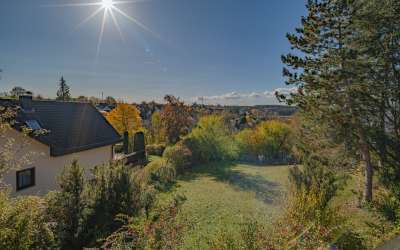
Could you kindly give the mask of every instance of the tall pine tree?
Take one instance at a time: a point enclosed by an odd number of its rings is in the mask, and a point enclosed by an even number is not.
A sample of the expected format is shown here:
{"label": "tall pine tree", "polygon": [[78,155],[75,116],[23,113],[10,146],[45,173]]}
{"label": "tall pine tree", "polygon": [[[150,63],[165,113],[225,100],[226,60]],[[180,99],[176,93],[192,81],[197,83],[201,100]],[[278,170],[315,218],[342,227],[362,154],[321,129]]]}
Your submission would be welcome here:
{"label": "tall pine tree", "polygon": [[308,16],[302,18],[302,26],[296,29],[296,34],[288,34],[287,37],[295,52],[282,56],[282,60],[287,66],[282,72],[287,79],[287,84],[292,84],[298,86],[298,92],[288,97],[278,96],[289,104],[294,104],[298,106],[302,115],[315,123],[323,124],[328,129],[327,134],[337,142],[346,144],[350,148],[355,148],[363,163],[365,172],[365,188],[364,197],[366,201],[372,201],[372,191],[373,169],[371,155],[371,146],[369,134],[371,126],[369,104],[369,96],[371,89],[365,80],[366,75],[359,56],[359,48],[355,42],[355,38],[359,36],[354,19],[362,1],[352,0],[309,0],[307,5]]}
{"label": "tall pine tree", "polygon": [[359,75],[364,75],[363,83],[365,82],[364,89],[370,90],[361,92],[358,95],[364,99],[370,119],[369,141],[371,149],[375,152],[379,161],[378,165],[382,181],[388,188],[394,192],[397,197],[400,197],[400,86],[400,2],[397,0],[359,0],[361,3],[355,18],[355,27],[358,31],[358,35],[355,40],[355,45],[358,49],[358,67],[363,72]]}
{"label": "tall pine tree", "polygon": [[70,87],[67,85],[65,80],[62,75],[60,80],[58,92],[57,90],[57,100],[67,101],[71,99],[70,91]]}

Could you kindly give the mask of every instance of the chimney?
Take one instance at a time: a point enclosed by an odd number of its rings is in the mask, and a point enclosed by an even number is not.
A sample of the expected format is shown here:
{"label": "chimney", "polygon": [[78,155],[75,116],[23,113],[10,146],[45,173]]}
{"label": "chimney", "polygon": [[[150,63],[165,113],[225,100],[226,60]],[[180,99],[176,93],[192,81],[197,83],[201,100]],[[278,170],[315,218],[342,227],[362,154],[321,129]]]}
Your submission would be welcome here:
{"label": "chimney", "polygon": [[26,112],[31,112],[33,111],[32,104],[32,94],[30,92],[26,92],[25,94],[19,96],[19,101],[22,109]]}

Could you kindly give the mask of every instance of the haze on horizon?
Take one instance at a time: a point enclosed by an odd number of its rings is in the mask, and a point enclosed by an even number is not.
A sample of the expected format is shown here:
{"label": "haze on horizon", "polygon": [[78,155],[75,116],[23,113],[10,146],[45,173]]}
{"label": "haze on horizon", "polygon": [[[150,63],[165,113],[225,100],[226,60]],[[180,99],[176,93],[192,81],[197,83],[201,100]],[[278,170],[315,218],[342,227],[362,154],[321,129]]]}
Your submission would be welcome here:
{"label": "haze on horizon", "polygon": [[[243,105],[264,104],[273,104],[277,102],[271,93],[276,89],[288,91],[281,76],[282,66],[279,56],[290,49],[284,34],[299,25],[299,17],[305,13],[305,1],[285,0],[255,0],[250,2],[243,0],[151,0],[122,4],[118,7],[127,17],[116,11],[114,17],[109,14],[105,19],[101,45],[98,43],[104,15],[100,13],[81,25],[78,25],[99,8],[94,4],[102,0],[3,0],[0,10],[0,66],[2,70],[0,82],[0,92],[8,91],[15,86],[21,86],[43,96],[54,97],[59,79],[63,75],[70,87],[73,96],[83,95],[90,96],[110,95],[123,100],[137,102],[155,100],[160,102],[165,94],[173,94],[189,102],[198,102]],[[56,7],[52,5],[79,5],[83,3],[94,3],[89,6],[72,6]],[[133,20],[141,21],[136,24]],[[115,24],[117,22],[121,32]]]}

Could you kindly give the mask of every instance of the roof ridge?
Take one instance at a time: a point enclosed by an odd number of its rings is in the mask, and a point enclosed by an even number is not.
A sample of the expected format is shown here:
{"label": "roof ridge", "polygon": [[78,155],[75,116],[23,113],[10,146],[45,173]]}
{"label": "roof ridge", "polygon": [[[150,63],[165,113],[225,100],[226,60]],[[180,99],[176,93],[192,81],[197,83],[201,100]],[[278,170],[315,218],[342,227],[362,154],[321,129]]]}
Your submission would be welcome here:
{"label": "roof ridge", "polygon": [[94,109],[97,114],[101,116],[101,117],[107,124],[115,133],[117,135],[121,137],[121,136],[117,131],[112,125],[106,118],[107,117],[103,117],[105,116],[101,114],[94,105],[90,104],[90,106]]}

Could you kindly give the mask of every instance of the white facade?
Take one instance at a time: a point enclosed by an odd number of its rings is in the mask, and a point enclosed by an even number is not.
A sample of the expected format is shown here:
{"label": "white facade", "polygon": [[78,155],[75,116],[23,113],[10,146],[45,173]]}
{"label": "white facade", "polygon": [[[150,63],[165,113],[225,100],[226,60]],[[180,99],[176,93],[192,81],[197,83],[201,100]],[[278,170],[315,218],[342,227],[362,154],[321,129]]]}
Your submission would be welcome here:
{"label": "white facade", "polygon": [[[55,157],[50,156],[50,147],[31,138],[28,138],[16,130],[10,129],[6,136],[14,139],[13,147],[18,147],[18,152],[15,156],[16,159],[27,157],[27,159],[17,170],[13,170],[6,174],[3,181],[12,188],[11,195],[15,196],[20,195],[42,195],[52,190],[56,190],[58,186],[57,183],[57,178],[62,172],[65,165],[70,165],[72,161],[76,159],[85,170],[85,174],[89,176],[90,172],[89,170],[95,166],[106,163],[112,160],[113,156],[113,146],[109,145],[61,156]],[[17,171],[32,168],[34,168],[34,173],[35,185],[17,191]],[[0,151],[3,144],[5,143],[0,141]]]}

